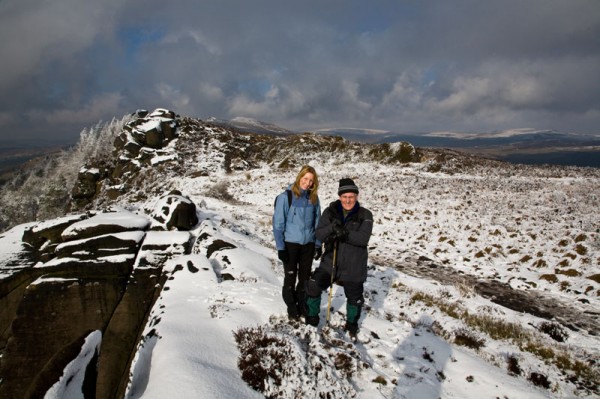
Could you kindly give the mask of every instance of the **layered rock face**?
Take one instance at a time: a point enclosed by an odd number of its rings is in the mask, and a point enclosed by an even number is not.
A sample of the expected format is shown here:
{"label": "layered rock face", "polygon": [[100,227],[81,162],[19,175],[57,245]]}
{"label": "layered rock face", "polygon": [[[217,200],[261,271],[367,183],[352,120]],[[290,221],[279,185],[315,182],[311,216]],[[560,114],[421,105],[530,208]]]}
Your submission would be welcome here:
{"label": "layered rock face", "polygon": [[[166,259],[191,252],[192,236],[188,230],[197,223],[196,206],[186,198],[176,193],[162,197],[152,215],[161,216],[160,220],[122,210],[83,214],[34,225],[28,228],[23,236],[23,250],[21,254],[21,267],[8,278],[0,280],[0,306],[3,310],[1,323],[3,353],[0,364],[0,398],[42,397],[59,379],[68,363],[76,358],[86,338],[96,331],[101,334],[101,343],[89,359],[88,397],[122,397],[127,382],[129,366],[149,311],[166,279],[161,270]],[[164,229],[160,226],[169,226],[171,230]],[[169,208],[164,204],[175,204]],[[161,236],[168,235],[168,241]]]}
{"label": "layered rock face", "polygon": [[[196,205],[179,192],[165,193],[149,211],[132,211],[110,207],[103,211],[89,211],[28,226],[15,249],[12,263],[1,266],[0,280],[0,398],[41,398],[61,377],[68,364],[76,359],[87,364],[83,387],[85,397],[108,398],[123,397],[129,377],[129,367],[150,311],[167,277],[161,272],[165,260],[190,252],[193,239],[190,231],[198,222]],[[73,190],[72,200],[81,207],[107,191],[106,186],[128,170],[130,176],[144,167],[152,167],[173,158],[172,152],[165,148],[178,136],[175,114],[166,110],[157,110],[152,113],[139,112],[136,119],[124,129],[115,144],[115,162],[107,168],[83,167]]]}

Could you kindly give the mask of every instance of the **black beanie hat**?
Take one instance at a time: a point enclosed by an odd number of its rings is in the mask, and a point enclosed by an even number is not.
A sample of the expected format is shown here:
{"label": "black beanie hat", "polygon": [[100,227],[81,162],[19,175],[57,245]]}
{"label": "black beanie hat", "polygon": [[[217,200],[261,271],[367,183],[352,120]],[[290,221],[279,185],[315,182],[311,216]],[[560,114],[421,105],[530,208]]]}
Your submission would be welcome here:
{"label": "black beanie hat", "polygon": [[339,184],[338,195],[342,195],[342,194],[350,192],[358,194],[359,190],[352,179],[348,178],[344,178],[339,181]]}

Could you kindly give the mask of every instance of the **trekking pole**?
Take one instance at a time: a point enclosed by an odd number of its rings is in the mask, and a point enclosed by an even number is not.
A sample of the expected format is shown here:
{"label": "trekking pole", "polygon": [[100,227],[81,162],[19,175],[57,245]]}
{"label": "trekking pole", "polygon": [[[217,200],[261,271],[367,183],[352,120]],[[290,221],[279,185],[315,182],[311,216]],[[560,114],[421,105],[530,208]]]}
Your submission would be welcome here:
{"label": "trekking pole", "polygon": [[326,321],[329,322],[330,316],[330,312],[332,297],[333,286],[335,273],[336,266],[337,244],[337,239],[334,244],[333,261],[332,266],[332,270],[330,284],[328,303],[326,317]]}

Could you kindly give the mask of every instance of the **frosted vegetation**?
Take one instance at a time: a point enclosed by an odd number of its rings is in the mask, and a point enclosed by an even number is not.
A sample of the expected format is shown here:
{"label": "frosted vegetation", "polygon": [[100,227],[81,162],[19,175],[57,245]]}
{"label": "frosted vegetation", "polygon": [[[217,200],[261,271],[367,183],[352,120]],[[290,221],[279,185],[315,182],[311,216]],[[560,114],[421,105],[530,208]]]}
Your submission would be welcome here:
{"label": "frosted vegetation", "polygon": [[64,215],[68,210],[71,190],[77,178],[80,168],[85,164],[112,157],[114,139],[121,132],[124,125],[130,120],[132,116],[126,116],[119,120],[115,119],[107,123],[101,123],[80,133],[80,139],[76,145],[56,155],[50,155],[43,160],[33,164],[29,170],[24,170],[3,186],[0,191],[0,201],[3,205],[0,209],[0,231],[4,231],[14,225],[36,220],[44,220]]}

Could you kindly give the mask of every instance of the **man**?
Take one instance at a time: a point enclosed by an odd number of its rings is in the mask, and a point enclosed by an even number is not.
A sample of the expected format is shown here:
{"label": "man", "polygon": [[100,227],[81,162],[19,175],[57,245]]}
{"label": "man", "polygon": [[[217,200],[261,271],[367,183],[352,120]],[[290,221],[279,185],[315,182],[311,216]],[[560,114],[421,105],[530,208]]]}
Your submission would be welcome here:
{"label": "man", "polygon": [[372,213],[367,209],[360,206],[358,199],[359,189],[351,178],[344,178],[339,181],[338,193],[339,199],[331,203],[322,214],[315,233],[318,240],[326,243],[325,252],[322,257],[321,263],[307,283],[307,310],[306,323],[318,327],[321,299],[321,295],[334,281],[343,286],[346,299],[346,322],[345,329],[352,335],[356,335],[358,331],[358,323],[364,301],[363,292],[363,285],[367,278],[368,243],[371,236],[373,225]]}

